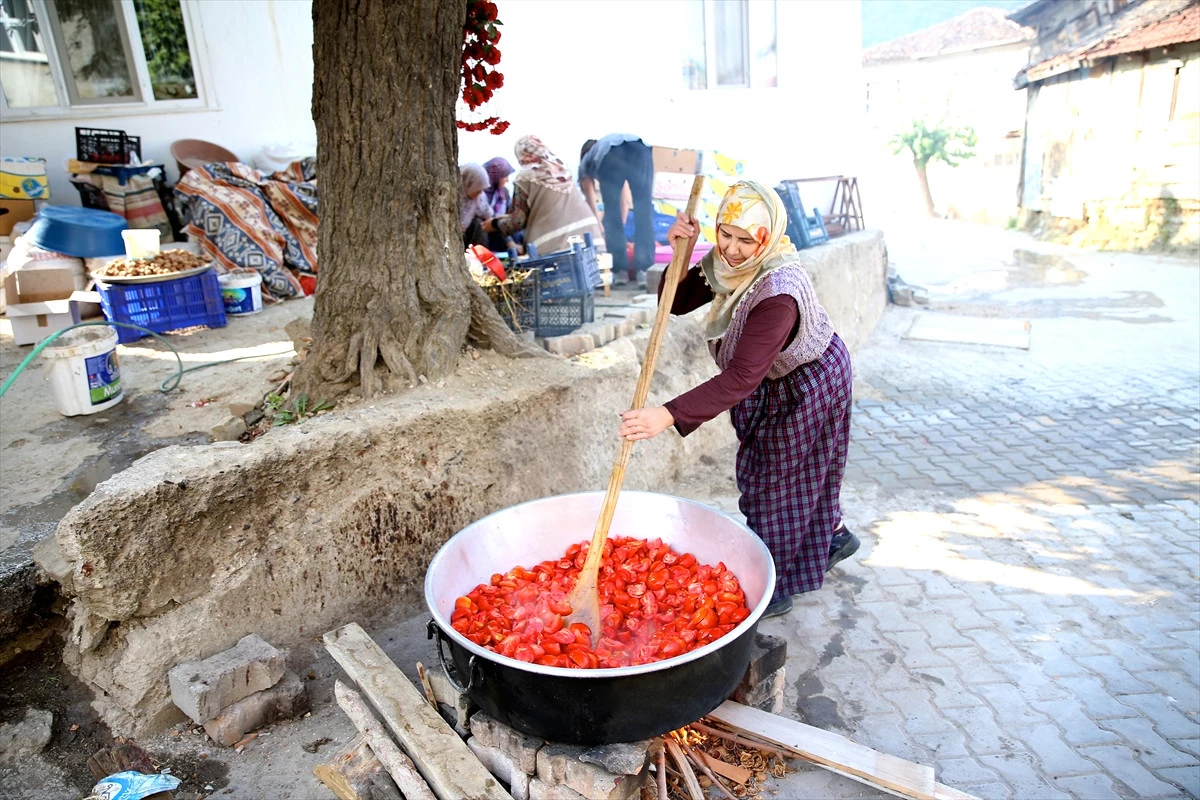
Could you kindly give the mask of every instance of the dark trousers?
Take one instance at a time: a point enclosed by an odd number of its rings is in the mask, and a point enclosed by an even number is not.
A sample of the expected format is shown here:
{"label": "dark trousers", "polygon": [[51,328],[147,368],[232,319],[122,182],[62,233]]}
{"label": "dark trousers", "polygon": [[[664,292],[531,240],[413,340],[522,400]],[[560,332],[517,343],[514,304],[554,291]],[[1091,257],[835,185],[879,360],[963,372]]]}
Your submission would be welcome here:
{"label": "dark trousers", "polygon": [[[607,251],[613,255],[613,276],[628,275],[631,279],[654,264],[655,245],[651,194],[653,178],[652,152],[650,147],[639,141],[629,141],[611,148],[597,169],[604,209],[603,227]],[[629,183],[633,201],[634,227],[634,248],[633,269],[630,268],[626,250],[625,220],[621,218],[621,194],[625,182]]]}

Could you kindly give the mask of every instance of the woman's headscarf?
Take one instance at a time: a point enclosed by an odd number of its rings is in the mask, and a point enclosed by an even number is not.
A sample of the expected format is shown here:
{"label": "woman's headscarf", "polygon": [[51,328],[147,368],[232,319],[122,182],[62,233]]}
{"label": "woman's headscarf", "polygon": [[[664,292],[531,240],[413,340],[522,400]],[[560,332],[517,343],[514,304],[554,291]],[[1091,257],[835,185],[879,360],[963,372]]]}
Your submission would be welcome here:
{"label": "woman's headscarf", "polygon": [[513,168],[507,160],[501,157],[497,157],[488,161],[483,165],[489,179],[489,189],[494,191],[499,188],[499,184],[501,180],[514,172]]}
{"label": "woman's headscarf", "polygon": [[787,216],[782,200],[774,190],[752,181],[741,181],[730,187],[722,200],[717,213],[717,225],[734,225],[748,232],[760,243],[754,255],[737,266],[729,265],[717,246],[701,260],[701,268],[714,296],[706,321],[706,337],[711,340],[722,337],[728,329],[736,307],[756,282],[767,273],[787,263],[798,260],[796,249],[786,234]]}
{"label": "woman's headscarf", "polygon": [[476,217],[486,218],[490,215],[481,192],[488,187],[488,175],[484,169],[476,163],[460,165],[460,179],[461,189],[460,206],[461,226],[465,230]]}
{"label": "woman's headscarf", "polygon": [[523,137],[517,141],[514,151],[522,170],[518,177],[525,178],[558,192],[567,192],[574,188],[574,179],[561,160],[557,157],[534,135]]}

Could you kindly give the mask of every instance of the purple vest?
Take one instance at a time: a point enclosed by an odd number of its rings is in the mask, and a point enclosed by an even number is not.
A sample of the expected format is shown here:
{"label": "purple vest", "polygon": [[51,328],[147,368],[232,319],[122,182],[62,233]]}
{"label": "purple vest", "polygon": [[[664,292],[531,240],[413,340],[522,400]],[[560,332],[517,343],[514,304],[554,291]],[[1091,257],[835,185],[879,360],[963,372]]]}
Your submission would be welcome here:
{"label": "purple vest", "polygon": [[719,368],[724,371],[730,363],[745,325],[755,306],[764,299],[780,295],[788,295],[796,299],[799,315],[797,331],[791,343],[782,350],[773,363],[766,377],[773,379],[783,378],[799,366],[818,359],[829,346],[834,330],[827,313],[819,302],[806,270],[799,262],[792,262],[769,272],[758,280],[734,310],[729,328],[721,339],[709,342],[710,351]]}

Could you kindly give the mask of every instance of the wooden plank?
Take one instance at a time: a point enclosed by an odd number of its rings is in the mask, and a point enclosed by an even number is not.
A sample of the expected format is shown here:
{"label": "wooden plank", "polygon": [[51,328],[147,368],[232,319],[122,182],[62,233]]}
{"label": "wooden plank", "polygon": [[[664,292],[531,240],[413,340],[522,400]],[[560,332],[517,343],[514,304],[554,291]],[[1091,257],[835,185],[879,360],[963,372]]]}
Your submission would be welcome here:
{"label": "wooden plank", "polygon": [[510,796],[474,755],[463,741],[419,693],[416,688],[359,625],[352,623],[323,635],[326,648],[343,669],[361,688],[407,753],[411,756],[419,771],[440,800],[513,800]]}
{"label": "wooden plank", "polygon": [[683,778],[685,790],[691,800],[705,800],[706,796],[697,779],[695,774],[678,744],[669,736],[665,736],[664,742],[678,769]]}
{"label": "wooden plank", "polygon": [[374,755],[391,776],[407,800],[436,800],[434,794],[413,763],[383,730],[359,693],[351,690],[338,679],[334,687],[336,701],[364,737]]}
{"label": "wooden plank", "polygon": [[833,733],[730,701],[726,701],[707,716],[761,737],[820,765],[916,800],[937,800],[933,768],[882,753]]}
{"label": "wooden plank", "polygon": [[696,752],[713,772],[738,784],[745,784],[753,775],[752,771],[743,767],[725,762],[697,749]]}
{"label": "wooden plank", "polygon": [[[314,775],[341,800],[382,800],[387,797],[396,800],[404,800],[396,786],[392,782],[367,742],[366,735],[360,732],[356,737],[326,762],[313,767]],[[382,793],[378,787],[387,787]]]}

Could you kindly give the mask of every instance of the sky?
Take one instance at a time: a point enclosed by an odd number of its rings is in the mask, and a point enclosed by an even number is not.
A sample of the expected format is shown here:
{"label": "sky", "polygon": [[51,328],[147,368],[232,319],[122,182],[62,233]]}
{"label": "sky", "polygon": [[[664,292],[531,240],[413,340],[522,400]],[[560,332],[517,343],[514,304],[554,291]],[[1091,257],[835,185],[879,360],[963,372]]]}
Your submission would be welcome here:
{"label": "sky", "polygon": [[958,16],[973,8],[987,6],[1012,11],[1028,4],[1031,0],[989,0],[983,3],[976,0],[862,0],[862,44],[863,48],[891,40]]}

